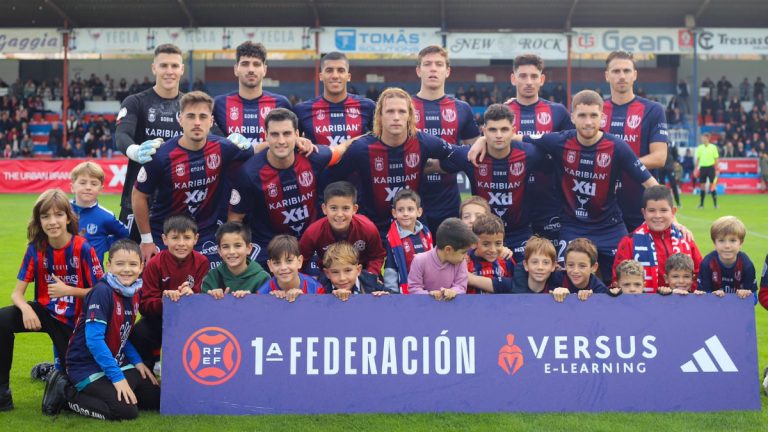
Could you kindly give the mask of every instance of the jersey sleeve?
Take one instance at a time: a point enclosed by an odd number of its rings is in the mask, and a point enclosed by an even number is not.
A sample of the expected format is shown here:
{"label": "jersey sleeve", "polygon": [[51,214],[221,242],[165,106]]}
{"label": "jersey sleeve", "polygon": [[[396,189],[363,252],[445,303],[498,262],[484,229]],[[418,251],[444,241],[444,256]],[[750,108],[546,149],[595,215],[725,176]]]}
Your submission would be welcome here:
{"label": "jersey sleeve", "polygon": [[451,145],[444,140],[429,134],[423,133],[421,134],[422,140],[422,144],[426,151],[427,158],[443,160],[449,157],[451,153],[455,150],[455,146]]}
{"label": "jersey sleeve", "polygon": [[161,275],[159,268],[160,259],[160,255],[157,255],[148,261],[142,275],[143,284],[141,291],[139,306],[139,310],[142,315],[158,317],[162,315],[162,304]]}
{"label": "jersey sleeve", "polygon": [[440,165],[442,170],[449,173],[454,173],[462,171],[470,175],[470,172],[473,171],[473,166],[468,159],[468,155],[470,148],[469,146],[462,146],[455,149],[447,158],[440,161]]}
{"label": "jersey sleeve", "polygon": [[743,289],[748,289],[754,293],[757,289],[756,274],[756,270],[754,265],[752,261],[744,253],[744,260]]}
{"label": "jersey sleeve", "polygon": [[226,95],[220,95],[215,97],[214,102],[213,116],[214,118],[214,127],[218,128],[222,132],[222,136],[227,136],[226,131],[226,122],[225,118],[224,113],[226,109]]}
{"label": "jersey sleeve", "polygon": [[115,358],[112,354],[105,340],[107,324],[99,321],[91,321],[85,323],[85,338],[87,347],[96,362],[103,371],[109,380],[113,383],[124,380],[125,378]]}
{"label": "jersey sleeve", "polygon": [[330,146],[320,145],[322,146],[317,146],[317,151],[310,154],[308,158],[311,164],[312,164],[313,170],[317,173],[325,169],[329,164],[331,160],[333,155],[333,151]]}
{"label": "jersey sleeve", "polygon": [[209,261],[207,257],[194,251],[192,252],[198,261],[195,268],[194,283],[191,290],[195,293],[200,293],[203,281],[210,270],[210,265]]}
{"label": "jersey sleeve", "polygon": [[542,151],[537,147],[527,142],[522,142],[520,145],[526,155],[526,165],[529,172],[545,170],[549,167],[550,163],[548,163],[551,159]]}
{"label": "jersey sleeve", "polygon": [[85,242],[81,250],[81,255],[80,259],[81,263],[81,267],[84,271],[84,279],[82,283],[84,288],[93,287],[103,276],[103,269],[96,253],[96,250],[89,243]]}
{"label": "jersey sleeve", "polygon": [[651,178],[651,174],[637,157],[628,145],[624,142],[619,140],[620,141],[615,141],[615,155],[620,168],[622,172],[626,173],[634,180],[638,183],[642,183]]}
{"label": "jersey sleeve", "polygon": [[231,210],[236,213],[243,214],[248,214],[255,199],[255,194],[254,190],[256,186],[248,175],[247,168],[249,164],[245,164],[241,168],[238,175],[233,178],[233,186],[229,202],[231,206]]}
{"label": "jersey sleeve", "polygon": [[96,288],[88,295],[84,307],[85,311],[85,322],[99,322],[105,324],[105,325],[109,323],[112,312],[112,295],[111,290],[102,285]]}
{"label": "jersey sleeve", "polygon": [[[311,259],[316,249],[316,242],[320,233],[314,222],[306,230],[299,240],[299,244],[300,252],[303,258],[303,262],[302,271],[309,269],[311,265]],[[322,219],[315,223],[321,223]]]}
{"label": "jersey sleeve", "polygon": [[148,195],[152,195],[162,182],[163,174],[162,164],[163,166],[162,158],[154,157],[151,161],[141,166],[134,187],[139,191]]}
{"label": "jersey sleeve", "polygon": [[707,255],[704,259],[701,264],[697,278],[697,290],[706,292],[710,294],[713,290],[712,276],[709,264],[711,257]]}
{"label": "jersey sleeve", "polygon": [[123,238],[127,238],[129,234],[129,229],[112,214],[105,224],[106,230],[109,235],[114,236],[114,240],[122,239]]}
{"label": "jersey sleeve", "polygon": [[472,139],[476,138],[480,135],[480,131],[478,126],[474,118],[473,113],[469,105],[461,104],[460,107],[465,113],[465,120],[461,126],[459,133],[459,138],[462,140]]}
{"label": "jersey sleeve", "polygon": [[22,261],[19,272],[17,278],[18,280],[23,281],[29,283],[34,281],[36,276],[35,262],[36,252],[33,244],[29,244]]}
{"label": "jersey sleeve", "polygon": [[566,108],[559,104],[557,109],[561,114],[561,120],[557,126],[557,131],[562,131],[575,129],[575,125],[573,124],[571,119],[570,114]]}
{"label": "jersey sleeve", "polygon": [[290,102],[287,97],[281,95],[276,97],[276,107],[279,108],[284,108],[290,110],[293,108]]}
{"label": "jersey sleeve", "polygon": [[561,142],[561,133],[548,133],[537,137],[530,135],[525,135],[523,138],[523,142],[531,144],[535,148],[540,149],[547,154],[554,157],[556,154],[558,147],[558,143]]}
{"label": "jersey sleeve", "polygon": [[654,102],[648,114],[647,121],[650,126],[648,143],[659,142],[669,143],[667,125],[664,111],[660,105]]}
{"label": "jersey sleeve", "polygon": [[118,151],[125,153],[130,144],[135,144],[135,134],[139,116],[141,109],[138,97],[135,95],[131,95],[124,100],[116,119],[115,139]]}

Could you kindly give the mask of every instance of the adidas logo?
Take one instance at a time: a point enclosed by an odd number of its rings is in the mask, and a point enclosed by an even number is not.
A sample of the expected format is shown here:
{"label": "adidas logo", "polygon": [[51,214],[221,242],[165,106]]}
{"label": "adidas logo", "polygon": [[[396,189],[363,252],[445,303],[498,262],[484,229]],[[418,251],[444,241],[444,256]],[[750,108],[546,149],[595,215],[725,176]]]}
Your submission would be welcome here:
{"label": "adidas logo", "polygon": [[717,336],[713,336],[705,341],[706,348],[708,348],[709,352],[703,347],[693,354],[694,359],[687,362],[680,367],[683,373],[714,372],[738,372],[738,370]]}

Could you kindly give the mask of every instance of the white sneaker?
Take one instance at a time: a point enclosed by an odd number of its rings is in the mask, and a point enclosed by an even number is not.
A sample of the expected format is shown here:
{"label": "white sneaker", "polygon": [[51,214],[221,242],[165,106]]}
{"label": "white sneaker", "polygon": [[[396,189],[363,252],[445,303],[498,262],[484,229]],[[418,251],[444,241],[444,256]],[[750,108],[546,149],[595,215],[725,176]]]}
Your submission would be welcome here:
{"label": "white sneaker", "polygon": [[764,371],[763,379],[762,384],[763,389],[767,396],[768,394],[768,367],[766,367]]}
{"label": "white sneaker", "polygon": [[153,369],[153,371],[156,377],[161,377],[161,361],[157,361],[154,366]]}

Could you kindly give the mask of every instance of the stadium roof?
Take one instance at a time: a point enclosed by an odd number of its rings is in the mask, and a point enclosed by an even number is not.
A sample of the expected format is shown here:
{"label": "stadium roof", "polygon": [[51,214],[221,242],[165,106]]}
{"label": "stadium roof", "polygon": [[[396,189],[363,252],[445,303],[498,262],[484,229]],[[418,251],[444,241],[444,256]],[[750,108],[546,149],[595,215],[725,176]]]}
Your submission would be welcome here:
{"label": "stadium roof", "polygon": [[94,0],[5,0],[0,3],[0,28],[15,27],[63,27],[66,18],[72,27],[221,27],[314,26],[317,21],[321,26],[438,27],[444,22],[447,31],[508,29],[513,31],[562,30],[571,27],[685,27],[685,15],[694,15],[698,27],[765,27],[768,16],[768,1],[762,0],[384,0]]}

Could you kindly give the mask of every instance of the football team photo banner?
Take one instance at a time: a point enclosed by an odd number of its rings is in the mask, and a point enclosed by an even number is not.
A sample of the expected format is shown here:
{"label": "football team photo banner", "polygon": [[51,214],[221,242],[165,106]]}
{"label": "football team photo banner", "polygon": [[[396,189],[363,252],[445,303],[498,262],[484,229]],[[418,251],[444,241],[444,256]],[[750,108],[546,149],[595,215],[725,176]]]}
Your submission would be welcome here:
{"label": "football team photo banner", "polygon": [[614,298],[597,294],[584,303],[571,295],[560,305],[547,295],[464,295],[450,302],[438,302],[427,296],[354,296],[344,303],[332,296],[302,296],[293,304],[267,296],[251,295],[241,299],[195,295],[176,302],[164,301],[161,413],[166,414],[280,414],[440,412],[685,411],[760,410],[759,381],[753,300],[710,296],[625,296]]}
{"label": "football team photo banner", "polygon": [[12,159],[0,160],[0,193],[41,193],[50,188],[60,188],[66,192],[71,191],[71,172],[78,164],[88,161],[97,163],[101,166],[105,174],[105,178],[103,186],[103,193],[121,193],[125,182],[128,159],[121,156],[109,159],[97,159],[93,158],[83,159]]}

